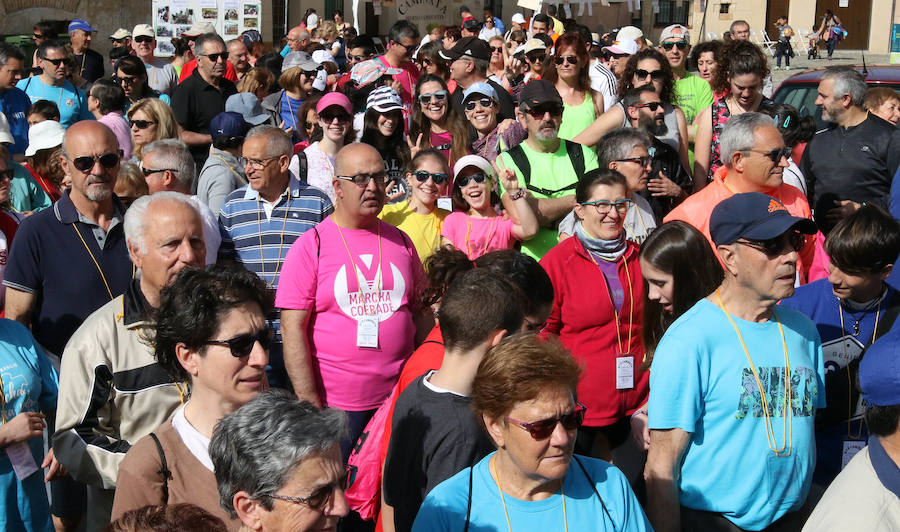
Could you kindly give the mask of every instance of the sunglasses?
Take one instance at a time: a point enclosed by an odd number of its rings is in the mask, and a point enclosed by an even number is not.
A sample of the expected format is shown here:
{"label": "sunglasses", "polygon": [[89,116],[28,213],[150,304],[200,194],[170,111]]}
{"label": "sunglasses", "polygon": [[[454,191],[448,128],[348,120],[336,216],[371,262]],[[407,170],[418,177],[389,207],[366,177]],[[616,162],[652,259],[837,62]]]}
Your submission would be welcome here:
{"label": "sunglasses", "polygon": [[306,121],[308,122],[304,122],[304,125],[305,129],[309,130],[314,128],[317,124],[310,122]]}
{"label": "sunglasses", "polygon": [[792,251],[800,252],[805,246],[806,242],[806,238],[804,234],[796,230],[792,230],[777,237],[765,240],[755,240],[749,239],[737,240],[736,243],[745,245],[761,251],[769,257],[775,257],[781,254],[785,248],[785,244],[789,245]]}
{"label": "sunglasses", "polygon": [[43,35],[35,33],[33,33],[32,37],[35,39],[45,39],[50,37]]}
{"label": "sunglasses", "polygon": [[321,510],[326,506],[332,504],[334,493],[336,487],[346,490],[349,486],[350,472],[348,468],[335,483],[324,486],[316,491],[308,497],[303,497],[282,495],[273,493],[268,495],[271,498],[297,504],[302,504],[313,510]]}
{"label": "sunglasses", "polygon": [[487,176],[483,173],[477,173],[469,176],[463,177],[457,177],[456,182],[459,188],[464,188],[472,181],[478,184],[484,183],[487,179]]}
{"label": "sunglasses", "polygon": [[353,61],[360,62],[364,61],[368,59],[368,57],[360,55],[348,55],[348,59]]}
{"label": "sunglasses", "polygon": [[319,119],[326,123],[331,124],[336,118],[339,123],[344,123],[348,122],[351,118],[349,114],[344,113],[334,112],[325,112],[319,115]]}
{"label": "sunglasses", "polygon": [[428,105],[433,97],[437,102],[442,102],[446,100],[448,96],[448,91],[444,90],[440,90],[433,93],[425,93],[419,95],[419,100],[420,104],[424,105]]}
{"label": "sunglasses", "polygon": [[529,114],[533,119],[538,120],[543,118],[545,114],[549,112],[551,116],[561,116],[563,112],[563,106],[559,105],[552,105],[548,106],[538,107],[527,110],[527,114]]}
{"label": "sunglasses", "polygon": [[574,412],[557,417],[545,419],[530,423],[523,422],[507,416],[504,418],[508,421],[512,422],[523,429],[529,432],[532,438],[536,440],[543,440],[550,437],[558,424],[562,424],[564,429],[568,431],[575,430],[581,426],[584,420],[586,410],[586,406],[577,401]]}
{"label": "sunglasses", "polygon": [[673,47],[677,47],[681,52],[687,48],[687,41],[678,41],[676,42],[667,42],[661,43],[662,48],[666,51],[670,51]]}
{"label": "sunglasses", "polygon": [[644,104],[638,104],[631,107],[638,108],[648,108],[654,113],[664,105],[660,102],[651,102]]}
{"label": "sunglasses", "polygon": [[352,182],[359,187],[366,187],[370,181],[374,180],[377,186],[381,187],[385,186],[387,179],[386,171],[374,174],[358,174],[347,176],[335,176],[336,178]]}
{"label": "sunglasses", "polygon": [[430,173],[423,170],[418,170],[413,172],[415,178],[419,183],[423,183],[427,182],[429,178],[432,180],[435,185],[440,185],[444,183],[448,178],[447,174],[439,173]]}
{"label": "sunglasses", "polygon": [[227,346],[230,350],[231,354],[236,358],[241,358],[250,355],[257,341],[263,349],[268,349],[274,337],[273,331],[267,327],[254,334],[245,334],[226,340],[207,340],[203,345],[210,345]]}
{"label": "sunglasses", "polygon": [[421,66],[426,67],[432,65],[433,63],[430,59],[424,58],[423,58],[418,61]]}
{"label": "sunglasses", "polygon": [[646,166],[650,164],[651,160],[652,160],[650,156],[642,156],[640,157],[635,157],[625,158],[614,160],[617,162],[632,162],[637,163],[642,166]]}
{"label": "sunglasses", "polygon": [[155,173],[165,172],[168,171],[172,172],[176,172],[179,170],[170,168],[152,169],[141,167],[139,167],[145,178]]}
{"label": "sunglasses", "polygon": [[565,56],[555,56],[555,62],[557,65],[561,65],[564,63],[568,63],[572,65],[577,65],[578,61],[578,57],[575,55],[569,55]]}
{"label": "sunglasses", "polygon": [[466,111],[472,111],[476,108],[476,104],[484,108],[491,108],[493,105],[493,101],[489,98],[479,98],[481,99],[467,101],[464,106]]}
{"label": "sunglasses", "polygon": [[201,54],[208,58],[211,62],[216,63],[220,61],[226,61],[228,56],[228,52],[221,52],[223,53],[207,54]]}
{"label": "sunglasses", "polygon": [[51,63],[56,67],[57,67],[61,64],[69,65],[72,64],[72,63],[69,58],[53,59],[47,58],[45,57],[40,59],[42,59],[42,61],[47,61]]}
{"label": "sunglasses", "polygon": [[135,42],[140,43],[149,43],[155,40],[151,37],[147,36],[138,36],[133,39]]}
{"label": "sunglasses", "polygon": [[761,154],[765,156],[770,159],[773,163],[778,164],[782,158],[788,159],[791,155],[792,149],[788,147],[782,148],[776,148],[768,151],[752,150],[744,150],[742,151],[757,153]]}
{"label": "sunglasses", "polygon": [[502,53],[503,49],[503,47],[500,47],[490,46],[490,49],[492,53]]}
{"label": "sunglasses", "polygon": [[155,124],[156,123],[152,121],[142,120],[132,120],[132,125],[137,127],[138,129],[142,130],[147,128],[151,125]]}
{"label": "sunglasses", "polygon": [[546,54],[535,55],[531,56],[526,54],[526,58],[529,62],[534,63],[542,63],[544,62],[546,58]]}
{"label": "sunglasses", "polygon": [[116,78],[119,84],[126,85],[130,86],[130,85],[134,84],[134,82],[139,78],[136,76],[119,76]]}
{"label": "sunglasses", "polygon": [[95,163],[99,161],[102,167],[106,169],[111,169],[117,166],[120,160],[120,154],[111,152],[96,156],[82,156],[71,159],[73,164],[76,169],[82,172],[88,172],[94,167]]}
{"label": "sunglasses", "polygon": [[316,70],[310,70],[312,71],[303,70],[302,72],[307,78],[316,77],[317,77],[318,73],[318,69]]}
{"label": "sunglasses", "polygon": [[660,81],[665,79],[665,74],[663,70],[659,70],[649,71],[642,69],[638,69],[634,71],[634,76],[638,79],[642,80],[649,77],[653,80]]}

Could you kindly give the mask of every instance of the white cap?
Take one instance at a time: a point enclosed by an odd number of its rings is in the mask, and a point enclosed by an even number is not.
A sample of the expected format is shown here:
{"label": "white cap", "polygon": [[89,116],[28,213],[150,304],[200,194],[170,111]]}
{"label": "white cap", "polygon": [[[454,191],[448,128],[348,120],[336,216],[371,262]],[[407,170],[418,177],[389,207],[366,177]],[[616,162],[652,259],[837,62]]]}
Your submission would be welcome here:
{"label": "white cap", "polygon": [[525,23],[525,19],[523,15],[520,13],[516,13],[512,16],[511,21],[513,23],[520,24],[520,25]]}
{"label": "white cap", "polygon": [[615,41],[612,45],[604,47],[603,50],[616,54],[622,54],[633,55],[638,52],[638,45],[634,40],[630,39],[620,40]]}
{"label": "white cap", "polygon": [[494,171],[490,163],[483,157],[476,155],[466,155],[456,161],[453,168],[454,180],[455,181],[463,169],[470,166],[476,167],[484,171],[488,177],[494,178]]}
{"label": "white cap", "polygon": [[633,40],[644,37],[644,35],[641,29],[633,26],[626,26],[622,27],[616,36],[616,39],[620,41],[629,40]]}
{"label": "white cap", "polygon": [[0,113],[0,143],[5,144],[13,144],[16,142],[10,132],[10,129],[8,121],[4,113]]}
{"label": "white cap", "polygon": [[65,131],[61,124],[54,120],[46,120],[30,126],[28,134],[29,144],[25,153],[26,156],[33,156],[38,150],[57,147],[62,145]]}
{"label": "white cap", "polygon": [[335,59],[329,51],[325,50],[317,50],[313,51],[311,57],[313,61],[320,64],[324,62],[329,62],[336,63]]}
{"label": "white cap", "polygon": [[134,27],[132,34],[133,38],[140,36],[147,36],[152,38],[156,37],[153,27],[148,24],[139,24]]}

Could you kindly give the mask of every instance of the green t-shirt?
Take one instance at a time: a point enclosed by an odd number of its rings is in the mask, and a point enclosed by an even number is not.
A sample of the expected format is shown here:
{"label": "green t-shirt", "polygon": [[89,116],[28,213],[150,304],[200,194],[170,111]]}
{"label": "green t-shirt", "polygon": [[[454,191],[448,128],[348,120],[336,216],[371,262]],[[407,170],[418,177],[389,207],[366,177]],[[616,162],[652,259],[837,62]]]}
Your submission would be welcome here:
{"label": "green t-shirt", "polygon": [[[559,190],[577,182],[580,176],[576,176],[574,168],[568,156],[565,144],[561,139],[560,145],[556,152],[552,154],[539,153],[530,148],[525,141],[520,144],[530,164],[530,176],[529,183],[534,186],[549,190]],[[538,260],[558,242],[558,236],[556,228],[546,228],[542,227],[534,237],[522,243],[521,251],[526,254]],[[514,170],[520,186],[524,187],[526,182],[521,171],[507,152],[502,152],[499,157],[502,163],[499,167]],[[598,168],[598,160],[594,150],[586,146],[582,146],[586,171]],[[574,194],[574,188],[566,190],[562,190],[548,196],[534,191],[529,191],[535,198],[558,198]]]}
{"label": "green t-shirt", "polygon": [[571,140],[580,133],[592,124],[596,118],[593,99],[589,91],[580,105],[564,105],[564,110],[562,120],[559,131],[559,138]]}
{"label": "green t-shirt", "polygon": [[701,111],[713,103],[713,94],[709,84],[706,80],[688,72],[684,78],[675,82],[674,90],[676,101],[676,105],[681,108],[685,116],[687,125],[690,126]]}

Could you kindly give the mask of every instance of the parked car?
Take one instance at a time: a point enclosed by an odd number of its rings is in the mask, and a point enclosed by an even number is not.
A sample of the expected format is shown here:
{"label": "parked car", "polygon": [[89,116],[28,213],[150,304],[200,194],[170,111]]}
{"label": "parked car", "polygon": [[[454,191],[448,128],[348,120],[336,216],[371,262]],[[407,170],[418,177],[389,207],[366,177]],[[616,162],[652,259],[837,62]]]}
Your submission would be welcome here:
{"label": "parked car", "polygon": [[[828,125],[821,119],[821,110],[814,104],[817,97],[817,88],[825,69],[821,68],[796,74],[784,80],[773,95],[775,101],[795,106],[803,114],[808,114],[814,117],[820,130]],[[884,86],[900,91],[900,65],[880,66],[853,66],[859,71],[865,75],[867,84],[871,87]]]}

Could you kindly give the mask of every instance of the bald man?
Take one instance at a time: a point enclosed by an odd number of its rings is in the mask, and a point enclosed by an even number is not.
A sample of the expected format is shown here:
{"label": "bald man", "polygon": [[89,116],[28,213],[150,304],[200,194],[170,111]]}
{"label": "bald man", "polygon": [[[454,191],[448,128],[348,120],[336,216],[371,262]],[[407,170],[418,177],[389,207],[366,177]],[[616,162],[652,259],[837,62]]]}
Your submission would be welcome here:
{"label": "bald man", "polygon": [[311,36],[305,27],[300,26],[296,26],[289,31],[286,36],[286,45],[282,50],[280,55],[285,56],[289,53],[296,51],[304,51],[310,42]]}
{"label": "bald man", "polygon": [[285,365],[298,397],[346,410],[350,421],[350,437],[341,443],[344,460],[374,411],[388,395],[396,381],[403,363],[434,325],[432,313],[419,305],[419,297],[424,286],[422,265],[411,240],[401,231],[377,218],[385,202],[386,168],[378,152],[367,144],[353,143],[338,152],[332,184],[336,198],[334,214],[299,238],[287,254],[276,296],[276,306],[282,309],[282,329]]}

